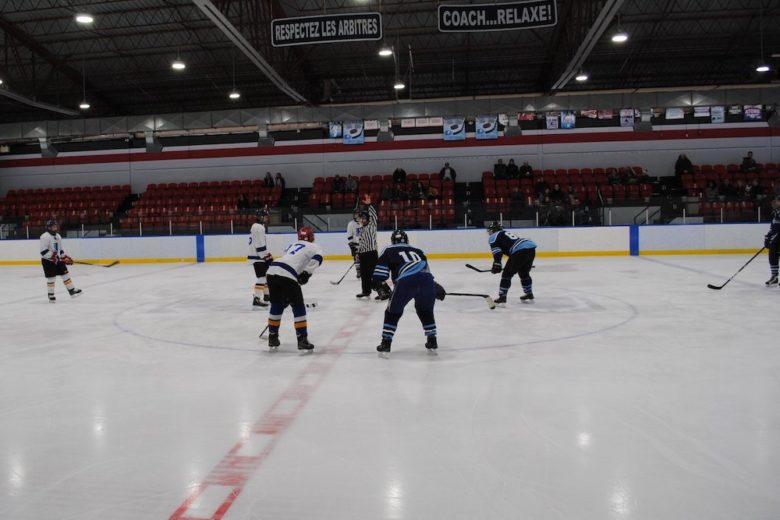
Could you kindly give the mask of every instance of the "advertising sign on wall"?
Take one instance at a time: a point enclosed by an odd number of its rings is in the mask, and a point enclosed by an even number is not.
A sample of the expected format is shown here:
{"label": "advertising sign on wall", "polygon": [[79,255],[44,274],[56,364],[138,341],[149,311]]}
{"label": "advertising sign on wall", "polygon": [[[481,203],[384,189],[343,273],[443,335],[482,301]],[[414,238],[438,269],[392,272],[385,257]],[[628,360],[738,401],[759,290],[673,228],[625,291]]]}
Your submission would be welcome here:
{"label": "advertising sign on wall", "polygon": [[465,140],[466,135],[465,124],[465,119],[462,117],[446,117],[443,121],[443,135],[445,141],[454,141]]}
{"label": "advertising sign on wall", "polygon": [[363,121],[345,121],[343,125],[343,144],[364,144],[364,136]]}
{"label": "advertising sign on wall", "polygon": [[476,139],[498,139],[498,125],[496,116],[477,116],[475,125]]}

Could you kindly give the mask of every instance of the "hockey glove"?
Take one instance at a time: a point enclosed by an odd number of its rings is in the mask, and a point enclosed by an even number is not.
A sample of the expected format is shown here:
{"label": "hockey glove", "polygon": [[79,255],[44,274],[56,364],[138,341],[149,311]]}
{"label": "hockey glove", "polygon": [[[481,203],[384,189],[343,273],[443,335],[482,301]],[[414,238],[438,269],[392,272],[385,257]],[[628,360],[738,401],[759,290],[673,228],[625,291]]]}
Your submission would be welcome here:
{"label": "hockey glove", "polygon": [[72,258],[67,255],[63,255],[61,259],[66,265],[73,265],[74,262]]}
{"label": "hockey glove", "polygon": [[769,248],[771,248],[774,243],[775,243],[777,238],[777,234],[767,234],[765,237],[764,243],[764,247]]}
{"label": "hockey glove", "polygon": [[351,253],[351,254],[354,258],[358,253],[358,248],[357,244],[351,243],[350,242],[349,246]]}
{"label": "hockey glove", "polygon": [[298,275],[298,277],[300,285],[305,285],[309,280],[311,276],[311,273],[304,271]]}
{"label": "hockey glove", "polygon": [[494,262],[491,269],[491,273],[496,274],[497,274],[501,273],[502,269],[502,265],[500,263],[496,262]]}
{"label": "hockey glove", "polygon": [[444,288],[439,284],[435,282],[435,288],[436,294],[435,298],[443,302],[446,296],[446,292]]}
{"label": "hockey glove", "polygon": [[57,253],[52,253],[51,259],[49,260],[55,264],[57,264],[60,260],[59,255],[58,257]]}
{"label": "hockey glove", "polygon": [[273,260],[273,256],[269,253],[262,257],[262,260],[267,263],[271,263]]}

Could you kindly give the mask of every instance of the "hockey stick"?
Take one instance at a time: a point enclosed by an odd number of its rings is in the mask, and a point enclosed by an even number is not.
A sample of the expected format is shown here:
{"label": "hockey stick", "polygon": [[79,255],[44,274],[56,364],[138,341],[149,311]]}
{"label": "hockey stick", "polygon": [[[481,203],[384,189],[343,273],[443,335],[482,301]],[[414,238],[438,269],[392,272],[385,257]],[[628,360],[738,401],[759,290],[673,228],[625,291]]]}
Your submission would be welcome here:
{"label": "hockey stick", "polygon": [[118,259],[108,264],[101,264],[74,260],[74,264],[84,265],[97,266],[107,268],[109,268],[119,264],[119,263]]}
{"label": "hockey stick", "polygon": [[[491,272],[491,269],[480,269],[470,264],[465,264],[466,267],[471,269],[477,272],[484,273]],[[447,293],[450,294],[452,293]]]}
{"label": "hockey stick", "polygon": [[259,338],[262,338],[266,331],[269,329],[269,325],[266,325],[266,326],[263,330],[259,335]]}
{"label": "hockey stick", "polygon": [[344,279],[352,268],[352,267],[356,265],[355,261],[349,267],[342,277],[337,281],[336,282],[332,281],[329,282],[333,285],[339,285]]}
{"label": "hockey stick", "polygon": [[483,294],[465,293],[451,292],[447,292],[445,296],[454,296],[475,297],[479,297],[484,299],[490,309],[495,309],[496,305],[495,301],[488,295]]}
{"label": "hockey stick", "polygon": [[754,254],[741,268],[724,283],[722,285],[718,286],[712,284],[708,284],[707,287],[714,290],[721,290],[734,278],[748,265],[760,254],[767,248],[763,247],[759,251]]}

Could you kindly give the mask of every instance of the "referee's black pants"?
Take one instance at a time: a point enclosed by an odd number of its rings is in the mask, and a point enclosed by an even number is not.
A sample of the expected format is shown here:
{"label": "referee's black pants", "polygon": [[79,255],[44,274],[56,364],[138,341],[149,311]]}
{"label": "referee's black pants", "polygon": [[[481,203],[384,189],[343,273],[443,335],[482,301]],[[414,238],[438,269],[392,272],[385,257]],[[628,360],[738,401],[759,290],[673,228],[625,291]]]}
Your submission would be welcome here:
{"label": "referee's black pants", "polygon": [[371,295],[371,282],[374,270],[377,264],[378,258],[378,253],[375,249],[371,251],[358,253],[359,259],[361,278],[362,289],[361,293],[365,295]]}

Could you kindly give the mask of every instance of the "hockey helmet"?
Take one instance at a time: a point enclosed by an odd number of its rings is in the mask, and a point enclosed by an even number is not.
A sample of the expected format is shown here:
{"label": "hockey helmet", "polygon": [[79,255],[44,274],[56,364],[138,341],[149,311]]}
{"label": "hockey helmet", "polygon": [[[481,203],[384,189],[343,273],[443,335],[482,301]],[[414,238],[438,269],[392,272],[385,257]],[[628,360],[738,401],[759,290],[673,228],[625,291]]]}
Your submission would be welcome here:
{"label": "hockey helmet", "polygon": [[365,220],[369,221],[370,220],[370,216],[368,211],[364,210],[360,210],[358,214],[360,221]]}
{"label": "hockey helmet", "polygon": [[259,223],[260,222],[264,221],[266,217],[269,217],[269,213],[267,209],[261,208],[262,209],[258,209],[255,213],[256,219]]}
{"label": "hockey helmet", "polygon": [[487,231],[491,234],[495,233],[499,231],[503,230],[503,226],[497,221],[493,221],[487,228]]}
{"label": "hockey helmet", "polygon": [[51,231],[51,228],[57,226],[55,227],[59,228],[58,220],[54,219],[50,219],[46,221],[45,227],[47,231]]}
{"label": "hockey helmet", "polygon": [[306,241],[310,242],[314,242],[315,236],[313,229],[307,226],[303,226],[298,231],[298,240]]}
{"label": "hockey helmet", "polygon": [[393,231],[391,235],[391,244],[400,244],[398,243],[409,244],[408,235],[403,230],[398,229]]}

